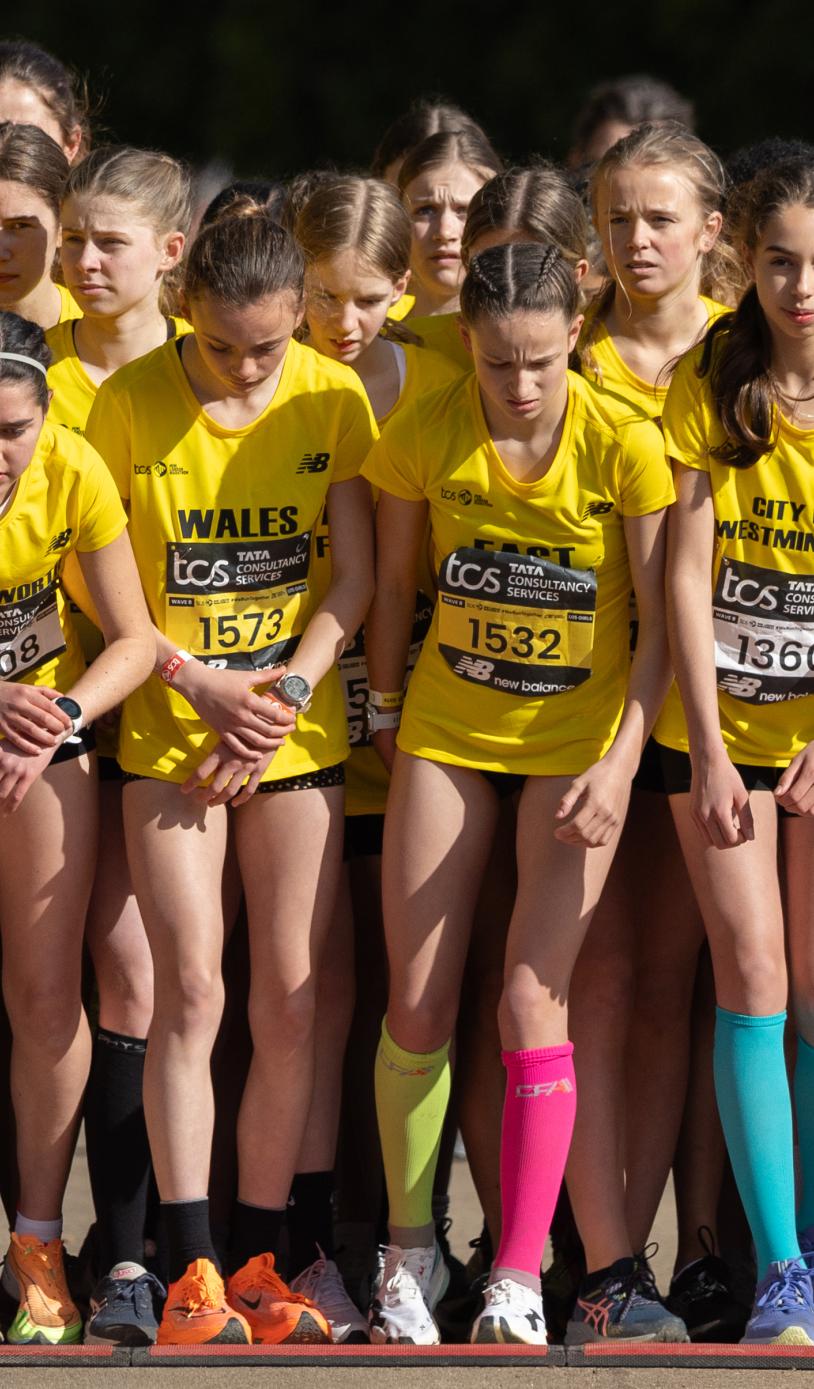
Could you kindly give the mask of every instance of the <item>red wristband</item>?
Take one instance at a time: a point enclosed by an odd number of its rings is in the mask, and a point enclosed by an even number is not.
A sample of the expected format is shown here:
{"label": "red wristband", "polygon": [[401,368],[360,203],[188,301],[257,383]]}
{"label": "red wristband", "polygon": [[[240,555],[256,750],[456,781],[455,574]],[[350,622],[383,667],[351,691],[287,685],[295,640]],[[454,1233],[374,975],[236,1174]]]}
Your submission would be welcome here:
{"label": "red wristband", "polygon": [[172,682],[178,672],[192,657],[190,653],[183,649],[179,649],[162,665],[160,672],[160,676],[162,680],[168,684]]}

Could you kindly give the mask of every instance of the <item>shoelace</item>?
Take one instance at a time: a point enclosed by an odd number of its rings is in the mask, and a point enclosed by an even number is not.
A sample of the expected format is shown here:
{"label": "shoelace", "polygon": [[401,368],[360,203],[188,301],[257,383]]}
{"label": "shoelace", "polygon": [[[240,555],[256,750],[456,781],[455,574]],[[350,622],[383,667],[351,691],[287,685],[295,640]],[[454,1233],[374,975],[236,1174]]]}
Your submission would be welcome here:
{"label": "shoelace", "polygon": [[153,1297],[166,1298],[166,1292],[161,1282],[154,1274],[147,1272],[133,1279],[117,1279],[114,1293],[106,1301],[108,1306],[114,1301],[132,1305],[136,1311],[153,1310]]}
{"label": "shoelace", "polygon": [[814,1293],[811,1282],[811,1272],[803,1262],[793,1262],[776,1276],[757,1300],[757,1306],[762,1308],[771,1306],[779,1309],[803,1306],[814,1312]]}
{"label": "shoelace", "polygon": [[222,1280],[211,1264],[205,1273],[194,1273],[184,1280],[181,1290],[182,1301],[186,1304],[188,1317],[197,1312],[208,1308],[215,1309],[220,1308],[224,1300],[224,1292]]}
{"label": "shoelace", "polygon": [[273,1255],[263,1254],[251,1260],[246,1268],[252,1272],[246,1274],[248,1280],[260,1287],[268,1289],[278,1300],[283,1301],[312,1305],[309,1298],[302,1294],[293,1292],[289,1288],[275,1271]]}
{"label": "shoelace", "polygon": [[495,1283],[487,1285],[490,1304],[495,1305],[507,1304],[518,1301],[518,1288],[522,1288],[527,1297],[523,1297],[524,1301],[532,1299],[534,1295],[530,1288],[525,1290],[525,1286],[506,1279],[502,1279]]}
{"label": "shoelace", "polygon": [[[422,1298],[421,1277],[426,1268],[426,1260],[422,1255],[421,1261],[415,1251],[396,1250],[394,1246],[383,1246],[382,1290],[397,1291],[403,1296]],[[423,1271],[411,1266],[420,1262],[425,1265]],[[396,1265],[388,1272],[388,1257]]]}
{"label": "shoelace", "polygon": [[318,1304],[323,1311],[346,1308],[350,1300],[340,1273],[335,1263],[328,1260],[319,1246],[320,1258],[306,1271],[307,1275],[302,1285],[308,1297],[315,1299],[318,1295]]}

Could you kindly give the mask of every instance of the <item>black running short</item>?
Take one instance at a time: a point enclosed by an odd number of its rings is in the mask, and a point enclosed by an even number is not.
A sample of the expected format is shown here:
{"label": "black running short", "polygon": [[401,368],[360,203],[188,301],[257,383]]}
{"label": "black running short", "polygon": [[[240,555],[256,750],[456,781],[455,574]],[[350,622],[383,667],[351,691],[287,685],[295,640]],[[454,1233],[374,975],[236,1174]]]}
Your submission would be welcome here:
{"label": "black running short", "polygon": [[85,727],[65,741],[58,747],[49,765],[53,766],[70,761],[94,750],[96,745],[95,738],[92,727]]}
{"label": "black running short", "polygon": [[[692,771],[690,755],[686,752],[670,748],[657,743],[665,792],[669,795],[689,794],[691,786]],[[732,763],[742,780],[747,791],[774,791],[786,768]],[[783,807],[778,805],[778,814],[782,817],[798,818]]]}

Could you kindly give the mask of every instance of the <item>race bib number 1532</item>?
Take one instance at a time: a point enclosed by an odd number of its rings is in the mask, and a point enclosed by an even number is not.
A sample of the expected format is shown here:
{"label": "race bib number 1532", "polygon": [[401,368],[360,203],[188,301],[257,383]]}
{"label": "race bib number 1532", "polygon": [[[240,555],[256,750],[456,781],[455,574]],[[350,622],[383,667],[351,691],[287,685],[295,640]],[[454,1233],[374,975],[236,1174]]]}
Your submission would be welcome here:
{"label": "race bib number 1532", "polygon": [[567,569],[539,557],[462,548],[445,557],[439,576],[439,648],[445,660],[459,677],[515,696],[531,698],[568,692],[591,676],[596,602],[596,574],[590,570]]}

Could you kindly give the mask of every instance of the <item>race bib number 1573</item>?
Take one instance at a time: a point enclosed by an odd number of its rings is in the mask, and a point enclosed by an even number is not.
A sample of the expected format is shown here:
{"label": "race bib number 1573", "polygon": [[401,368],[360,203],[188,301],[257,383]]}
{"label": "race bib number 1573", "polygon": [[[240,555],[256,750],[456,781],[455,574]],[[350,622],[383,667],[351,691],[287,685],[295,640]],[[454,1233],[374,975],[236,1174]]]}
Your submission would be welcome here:
{"label": "race bib number 1573", "polygon": [[538,557],[460,548],[445,558],[439,574],[439,648],[447,663],[459,677],[519,697],[537,697],[568,692],[591,676],[596,602],[596,576],[593,571],[564,568]]}

